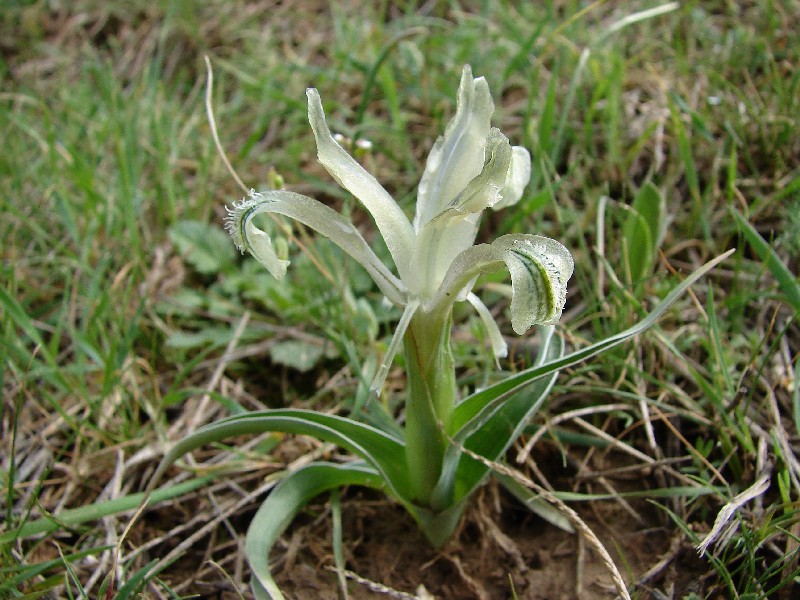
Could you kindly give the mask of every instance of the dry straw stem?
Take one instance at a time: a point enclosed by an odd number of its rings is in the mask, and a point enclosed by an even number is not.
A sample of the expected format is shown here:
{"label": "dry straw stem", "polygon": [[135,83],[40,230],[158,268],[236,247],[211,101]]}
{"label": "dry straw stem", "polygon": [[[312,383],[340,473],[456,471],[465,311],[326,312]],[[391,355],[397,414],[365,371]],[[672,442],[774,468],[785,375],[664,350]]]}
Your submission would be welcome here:
{"label": "dry straw stem", "polygon": [[536,492],[542,498],[554,506],[567,517],[588,543],[596,550],[611,576],[614,585],[620,597],[624,600],[631,600],[625,583],[619,571],[610,555],[596,535],[577,513],[551,492],[533,481],[521,473],[500,463],[491,461],[480,455],[476,454],[450,438],[450,442],[454,444],[462,452],[498,473],[508,476],[521,485]]}
{"label": "dry straw stem", "polygon": [[[332,450],[332,445],[325,444],[313,451],[298,458],[286,467],[284,471],[271,474],[262,485],[253,491],[244,495],[240,499],[229,502],[224,506],[218,506],[214,518],[185,538],[169,553],[160,560],[149,573],[151,579],[188,551],[197,542],[211,532],[221,523],[236,514],[272,489],[280,479],[282,474],[286,472],[292,472],[310,463]],[[171,537],[177,536],[183,528],[180,524],[176,529],[157,539],[159,543]],[[193,583],[190,579],[173,587],[173,590],[177,592]],[[208,517],[204,515],[197,516],[203,520]],[[142,547],[135,551],[140,552]],[[153,540],[147,544],[152,545]]]}
{"label": "dry straw stem", "polygon": [[542,427],[533,434],[519,452],[516,458],[516,463],[521,464],[529,458],[531,451],[536,443],[548,432],[550,428],[570,419],[576,418],[599,413],[629,410],[629,405],[619,403],[606,405],[586,407],[565,412],[558,415],[549,420],[549,427]]}
{"label": "dry straw stem", "polygon": [[[365,578],[349,570],[343,570],[342,574],[347,578],[375,593],[384,595],[397,600],[435,600],[435,597],[428,592],[421,584],[414,595],[402,591],[396,590],[383,584]],[[332,571],[338,571],[335,567],[329,566],[328,569]]]}
{"label": "dry straw stem", "polygon": [[769,474],[763,474],[755,483],[736,496],[722,507],[716,518],[712,529],[702,542],[696,547],[701,556],[705,554],[711,544],[715,542],[722,534],[730,520],[732,519],[738,509],[746,503],[762,495],[769,488],[770,482],[770,478]]}
{"label": "dry straw stem", "polygon": [[236,172],[229,160],[224,150],[219,138],[212,106],[213,74],[213,70],[208,55],[204,55],[207,71],[207,83],[205,99],[205,104],[207,116],[211,130],[212,136],[217,150],[226,167],[231,175],[246,195],[250,190],[243,182]]}

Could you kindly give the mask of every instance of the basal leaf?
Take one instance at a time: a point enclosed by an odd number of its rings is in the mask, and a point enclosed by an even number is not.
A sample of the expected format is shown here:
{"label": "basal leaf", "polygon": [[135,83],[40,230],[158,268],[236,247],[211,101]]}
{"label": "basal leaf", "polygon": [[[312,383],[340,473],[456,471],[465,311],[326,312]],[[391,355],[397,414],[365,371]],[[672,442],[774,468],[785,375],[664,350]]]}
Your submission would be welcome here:
{"label": "basal leaf", "polygon": [[[533,415],[543,404],[559,372],[553,371],[548,375],[532,381],[512,392],[501,394],[488,403],[468,422],[463,425],[454,436],[454,444],[449,447],[444,460],[443,476],[440,484],[444,493],[451,485],[455,500],[468,496],[481,481],[488,471],[488,466],[463,454],[458,446],[462,445],[471,451],[492,461],[498,460],[521,433]],[[544,337],[538,363],[555,360],[563,355],[564,345],[560,337],[554,335],[550,327]],[[447,481],[447,477],[452,477],[452,481]]]}
{"label": "basal leaf", "polygon": [[279,432],[306,435],[341,446],[362,458],[384,477],[388,488],[395,497],[402,498],[409,496],[409,480],[404,458],[405,450],[404,441],[373,427],[344,417],[299,409],[275,409],[233,416],[205,426],[176,443],[163,459],[152,481],[156,482],[168,466],[184,454],[203,445],[237,435]]}
{"label": "basal leaf", "polygon": [[660,192],[656,186],[648,182],[639,191],[635,197],[623,226],[623,234],[627,247],[627,259],[632,281],[636,282],[650,274],[656,254],[662,227],[663,215],[663,200]]}
{"label": "basal leaf", "polygon": [[[451,423],[451,434],[456,441],[463,439],[466,447],[491,460],[495,460],[494,449],[503,445],[507,448],[511,441],[503,439],[502,444],[485,438],[518,435],[517,425],[512,419],[520,415],[525,405],[517,394],[537,379],[544,381],[536,387],[539,397],[532,392],[522,398],[530,402],[529,411],[535,410],[537,403],[542,401],[541,394],[547,392],[555,374],[558,370],[582,361],[621,343],[641,333],[654,324],[676,299],[701,277],[735,251],[729,251],[703,265],[672,290],[642,321],[618,334],[562,357],[549,360],[545,363],[529,368],[468,397],[456,407]],[[486,466],[468,457],[462,457],[458,465],[458,471],[452,484],[457,488],[456,498],[468,493],[480,482],[481,474],[486,472]],[[445,465],[441,485],[445,487],[438,493],[443,494],[447,492],[448,478],[452,476],[453,462],[448,460]],[[493,415],[476,428],[473,419],[484,413],[488,409]],[[510,402],[507,415],[503,413],[504,409],[502,401],[498,404],[498,398],[509,398],[504,402]]]}
{"label": "basal leaf", "polygon": [[381,489],[383,485],[383,479],[377,472],[360,462],[358,463],[335,464],[329,463],[312,463],[288,475],[274,488],[256,513],[249,526],[246,538],[245,552],[253,574],[251,584],[254,594],[258,600],[283,600],[284,597],[271,575],[268,558],[270,550],[279,537],[303,507],[316,496],[326,491],[349,485],[358,485]]}
{"label": "basal leaf", "polygon": [[625,330],[587,347],[541,365],[535,365],[490,386],[466,398],[455,409],[449,430],[454,434],[474,417],[485,406],[502,394],[512,393],[528,383],[558,370],[585,360],[621,343],[645,331],[660,318],[678,297],[709,271],[732,254],[736,249],[732,249],[703,265],[678,285],[640,322]]}

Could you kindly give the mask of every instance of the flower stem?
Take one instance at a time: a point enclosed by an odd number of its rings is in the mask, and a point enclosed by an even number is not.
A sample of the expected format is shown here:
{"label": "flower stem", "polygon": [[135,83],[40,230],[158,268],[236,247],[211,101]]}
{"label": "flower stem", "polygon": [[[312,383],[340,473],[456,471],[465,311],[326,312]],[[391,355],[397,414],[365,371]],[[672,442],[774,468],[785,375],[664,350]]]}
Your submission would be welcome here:
{"label": "flower stem", "polygon": [[[450,342],[450,314],[418,312],[413,317],[404,337],[404,351],[406,359],[408,380],[408,396],[406,406],[406,456],[414,492],[414,500],[421,505],[436,509],[431,503],[431,495],[440,477],[447,440],[442,431],[449,422],[455,405],[456,393],[455,371]],[[437,503],[448,499],[438,499]]]}

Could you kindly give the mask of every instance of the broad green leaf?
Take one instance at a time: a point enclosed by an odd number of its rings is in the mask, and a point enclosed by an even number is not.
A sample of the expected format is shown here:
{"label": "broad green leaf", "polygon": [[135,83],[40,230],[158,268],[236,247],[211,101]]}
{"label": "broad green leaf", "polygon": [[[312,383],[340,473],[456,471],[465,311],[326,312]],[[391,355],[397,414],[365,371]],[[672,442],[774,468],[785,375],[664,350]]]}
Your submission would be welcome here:
{"label": "broad green leaf", "polygon": [[245,552],[253,574],[251,584],[254,594],[258,600],[282,600],[284,597],[271,575],[268,557],[273,545],[303,507],[316,496],[326,491],[349,485],[360,485],[382,490],[384,480],[377,472],[360,462],[337,465],[330,463],[312,463],[287,475],[267,497],[251,521],[246,537]]}
{"label": "broad green leaf", "polygon": [[340,446],[361,457],[381,474],[392,494],[399,498],[409,497],[410,484],[404,458],[405,450],[403,441],[387,433],[368,425],[344,417],[299,409],[275,409],[232,416],[204,426],[175,444],[162,461],[153,477],[151,485],[158,480],[168,466],[184,454],[207,443],[216,442],[229,437],[246,434],[257,434],[276,431],[295,434],[308,435]]}
{"label": "broad green leaf", "polygon": [[302,372],[306,372],[313,368],[324,354],[324,348],[320,345],[298,340],[291,340],[277,343],[270,348],[270,356],[273,363],[284,365]]}
{"label": "broad green leaf", "polygon": [[629,209],[628,215],[623,226],[623,236],[626,242],[628,267],[634,283],[649,275],[652,268],[660,238],[663,219],[663,199],[658,189],[649,181],[639,191]]}
{"label": "broad green leaf", "polygon": [[[652,326],[671,304],[695,282],[734,251],[730,250],[722,255],[706,263],[677,286],[640,322],[628,329],[588,347],[559,358],[550,359],[546,363],[529,368],[468,397],[456,407],[451,422],[451,430],[454,440],[465,439],[464,446],[490,460],[495,460],[503,453],[495,454],[496,449],[510,445],[521,430],[518,422],[514,420],[521,418],[537,409],[550,387],[558,370],[584,360],[625,341]],[[442,498],[448,491],[449,485],[454,485],[455,499],[470,493],[489,469],[481,463],[468,457],[462,457],[458,464],[456,475],[452,481],[453,461],[448,454],[438,492]],[[530,394],[518,395],[530,384],[537,380],[542,380]],[[492,416],[484,422],[479,416],[487,409],[491,411]],[[473,419],[477,418],[479,426],[475,429]],[[523,399],[529,403],[527,410]]]}
{"label": "broad green leaf", "polygon": [[[492,402],[488,403],[468,422],[461,426],[454,436],[455,443],[448,450],[445,457],[442,480],[442,492],[448,491],[455,494],[454,499],[466,497],[480,484],[489,469],[486,465],[463,454],[458,447],[459,443],[471,451],[492,461],[498,461],[527,425],[530,419],[543,405],[558,375],[558,371],[553,371],[546,376],[535,380],[511,393],[498,395]],[[555,360],[563,355],[564,348],[563,339],[554,335],[551,327],[545,329],[538,363]],[[446,477],[453,477],[452,482],[448,482]]]}
{"label": "broad green leaf", "polygon": [[215,274],[234,264],[236,256],[235,250],[231,245],[228,235],[220,228],[210,224],[197,221],[181,221],[174,224],[169,230],[169,238],[178,250],[192,266],[201,274]]}
{"label": "broad green leaf", "polygon": [[731,213],[736,221],[739,229],[749,244],[758,255],[776,279],[780,288],[786,296],[789,303],[796,312],[800,313],[800,281],[793,275],[770,245],[757,231],[738,210],[731,208]]}

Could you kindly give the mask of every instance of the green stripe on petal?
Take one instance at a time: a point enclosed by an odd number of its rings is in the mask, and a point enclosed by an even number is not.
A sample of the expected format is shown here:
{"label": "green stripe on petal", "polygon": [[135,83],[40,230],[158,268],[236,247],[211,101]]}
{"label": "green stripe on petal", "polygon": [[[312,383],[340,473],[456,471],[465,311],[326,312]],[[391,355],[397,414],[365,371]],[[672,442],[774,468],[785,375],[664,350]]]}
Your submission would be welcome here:
{"label": "green stripe on petal", "polygon": [[560,319],[566,300],[566,285],[573,272],[574,264],[571,254],[564,246],[555,240],[541,236],[525,235],[508,235],[497,239],[492,245],[504,248],[504,259],[511,275],[512,283],[511,321],[513,330],[520,336],[533,324],[552,325]]}
{"label": "green stripe on petal", "polygon": [[559,321],[566,299],[566,285],[574,269],[573,257],[561,243],[546,237],[523,234],[501,236],[491,244],[481,244],[467,249],[456,257],[446,275],[434,299],[426,306],[426,310],[440,310],[457,299],[466,286],[470,285],[479,274],[496,270],[504,263],[510,272],[512,284],[511,320],[513,329],[519,336],[534,324],[550,325]]}

